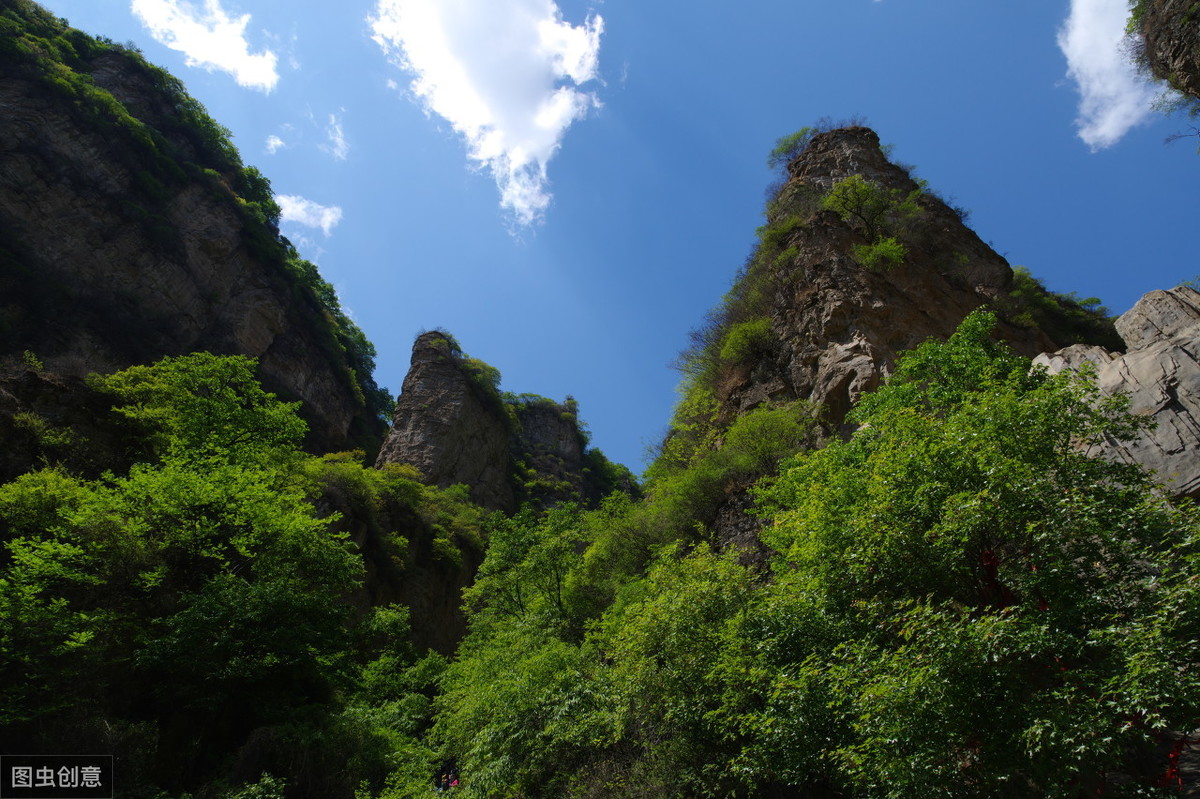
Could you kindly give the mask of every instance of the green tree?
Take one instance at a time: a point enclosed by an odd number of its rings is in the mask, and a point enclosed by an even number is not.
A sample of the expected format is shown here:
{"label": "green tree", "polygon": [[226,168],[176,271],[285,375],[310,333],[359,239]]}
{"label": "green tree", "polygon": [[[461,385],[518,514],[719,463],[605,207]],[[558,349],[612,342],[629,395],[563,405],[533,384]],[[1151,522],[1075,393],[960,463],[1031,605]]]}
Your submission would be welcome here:
{"label": "green tree", "polygon": [[92,386],[117,397],[116,411],[134,424],[150,442],[150,455],[156,458],[211,459],[231,461],[269,459],[298,448],[307,428],[296,413],[300,403],[284,403],[262,389],[255,375],[255,360],[241,356],[217,356],[207,353],[168,357],[148,366],[137,366],[106,376],[92,375]]}
{"label": "green tree", "polygon": [[[511,518],[496,518],[489,529],[488,552],[474,585],[464,592],[465,601],[491,614],[535,618],[549,629],[558,629],[571,620],[566,602],[565,583],[570,567],[577,560],[576,552],[582,541],[578,523],[581,509],[575,503],[563,503],[548,510],[540,518],[528,505]],[[483,621],[483,615],[476,615],[476,624]]]}
{"label": "green tree", "polygon": [[862,229],[868,239],[875,240],[900,222],[918,213],[920,209],[916,202],[921,193],[920,188],[908,193],[898,189],[889,189],[859,174],[854,174],[835,182],[822,203],[822,207],[835,213],[846,222]]}
{"label": "green tree", "polygon": [[277,401],[254,381],[251,360],[202,354],[172,359],[93,380],[117,397],[117,411],[132,421],[131,435],[155,461],[134,465],[128,473],[88,482],[51,469],[34,472],[0,488],[0,626],[13,632],[0,643],[0,705],[10,733],[32,738],[65,725],[107,724],[113,729],[150,719],[157,730],[157,761],[176,788],[206,773],[255,726],[280,722],[308,707],[325,705],[348,678],[349,606],[343,599],[361,577],[362,564],[330,526],[337,516],[320,516],[308,499],[310,484],[295,472],[302,455],[295,447],[304,430],[293,405]]}
{"label": "green tree", "polygon": [[1106,439],[1129,440],[1143,424],[1125,413],[1124,399],[1101,397],[1087,377],[1049,376],[988,338],[995,317],[977,311],[947,343],[927,343],[903,358],[889,384],[864,400],[852,417],[864,426],[851,440],[790,461],[764,497],[773,520],[763,537],[780,552],[779,588],[811,597],[843,642],[807,655],[822,666],[797,688],[794,701],[808,707],[807,692],[823,698],[828,712],[818,724],[835,729],[834,744],[817,753],[855,796],[1075,796],[1082,786],[1100,786],[1106,772],[1123,772],[1148,791],[1156,775],[1141,765],[1166,730],[1187,728],[1200,706],[1200,681],[1188,664],[1199,654],[1189,626],[1167,621],[1162,610],[1191,602],[1196,528],[1192,515],[1170,508],[1137,468],[1087,457],[1087,446]]}
{"label": "green tree", "polygon": [[[477,796],[748,796],[795,791],[850,797],[1000,797],[1155,796],[1168,764],[1158,747],[1193,724],[1200,705],[1200,582],[1196,578],[1200,546],[1196,514],[1167,504],[1140,470],[1087,457],[1091,443],[1134,437],[1145,423],[1127,415],[1122,399],[1102,398],[1087,377],[1050,376],[990,337],[994,317],[976,312],[948,342],[929,342],[903,357],[888,383],[861,403],[852,418],[862,426],[852,438],[792,457],[758,491],[764,539],[778,554],[768,574],[739,564],[736,552],[713,554],[693,522],[729,479],[769,471],[780,456],[806,446],[804,416],[795,409],[760,409],[744,416],[700,450],[657,467],[644,503],[611,500],[597,512],[518,517],[494,532],[494,560],[481,571],[471,633],[443,680],[434,740],[474,778],[467,789]],[[559,606],[585,623],[563,626]]]}

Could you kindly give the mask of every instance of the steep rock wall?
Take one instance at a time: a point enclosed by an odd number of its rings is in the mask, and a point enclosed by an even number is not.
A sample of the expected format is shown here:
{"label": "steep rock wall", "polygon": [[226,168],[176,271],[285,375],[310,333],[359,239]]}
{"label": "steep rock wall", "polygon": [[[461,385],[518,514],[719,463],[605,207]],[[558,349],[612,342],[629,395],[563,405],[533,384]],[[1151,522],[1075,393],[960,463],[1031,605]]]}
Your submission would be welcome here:
{"label": "steep rock wall", "polygon": [[1200,98],[1200,8],[1194,0],[1143,0],[1138,5],[1138,28],[1143,40],[1142,56],[1155,78],[1168,81],[1172,87],[1195,98]]}
{"label": "steep rock wall", "polygon": [[[70,377],[111,370],[197,350],[258,357],[264,385],[288,399],[302,399],[312,448],[326,450],[376,446],[384,426],[367,411],[355,377],[333,333],[326,310],[276,262],[262,256],[263,237],[275,247],[274,232],[257,224],[230,186],[231,176],[201,169],[206,160],[195,141],[179,132],[178,112],[141,63],[120,51],[105,52],[87,63],[90,82],[109,93],[123,111],[105,111],[96,96],[76,100],[50,88],[27,63],[9,59],[5,49],[0,70],[0,358],[33,350],[50,371]],[[159,131],[169,154],[137,137],[146,130]],[[112,113],[127,114],[134,120],[112,123]],[[159,159],[143,158],[142,151],[158,153]]]}
{"label": "steep rock wall", "polygon": [[1064,369],[1079,369],[1086,362],[1095,367],[1098,387],[1106,393],[1129,395],[1131,413],[1152,417],[1156,425],[1133,442],[1109,442],[1099,454],[1152,469],[1160,483],[1173,495],[1200,498],[1200,292],[1181,286],[1169,291],[1151,291],[1117,320],[1117,330],[1128,345],[1125,353],[1113,352],[1101,347],[1079,345],[1040,355],[1034,360],[1054,373]]}
{"label": "steep rock wall", "polygon": [[488,508],[510,512],[526,501],[542,508],[566,501],[579,501],[593,506],[614,489],[635,495],[638,489],[628,470],[610,463],[599,451],[589,449],[577,415],[577,404],[572,397],[561,403],[536,395],[501,394],[498,389],[499,374],[491,367],[464,355],[450,335],[436,331],[421,334],[413,344],[411,365],[396,403],[393,425],[379,453],[377,464],[410,464],[418,469],[427,483],[443,487],[465,483],[474,502]]}
{"label": "steep rock wall", "polygon": [[[920,213],[908,223],[903,235],[907,250],[903,263],[884,269],[866,269],[854,255],[855,246],[867,243],[861,231],[828,210],[815,211],[810,220],[792,231],[787,242],[792,255],[775,267],[770,325],[776,345],[726,379],[718,394],[727,414],[743,412],[767,400],[806,399],[823,406],[825,421],[836,428],[863,393],[875,388],[892,369],[896,354],[931,337],[947,338],[971,310],[1003,300],[1013,280],[1010,265],[964,224],[959,214],[930,193],[918,197]],[[825,194],[840,180],[858,174],[886,189],[908,194],[919,187],[904,169],[887,160],[876,133],[866,127],[851,127],[819,133],[788,169],[789,178],[779,197]],[[1000,333],[1018,349],[1032,357],[1053,342],[1041,329],[1004,324]]]}
{"label": "steep rock wall", "polygon": [[510,510],[516,505],[511,480],[510,428],[502,405],[472,378],[456,345],[447,335],[434,331],[422,334],[414,341],[410,368],[397,401],[392,426],[379,453],[377,464],[406,463],[416,467],[428,483],[442,487],[461,483],[469,486],[472,500],[488,508]]}

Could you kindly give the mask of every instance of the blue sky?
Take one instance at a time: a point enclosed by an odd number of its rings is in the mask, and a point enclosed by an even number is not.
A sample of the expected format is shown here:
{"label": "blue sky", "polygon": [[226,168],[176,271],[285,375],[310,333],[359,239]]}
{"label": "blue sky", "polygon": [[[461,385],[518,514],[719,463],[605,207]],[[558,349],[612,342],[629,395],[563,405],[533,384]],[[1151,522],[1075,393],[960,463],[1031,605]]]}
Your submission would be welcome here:
{"label": "blue sky", "polygon": [[1145,292],[1195,277],[1196,141],[1162,142],[1187,124],[1149,111],[1155,90],[1131,76],[1118,50],[1126,0],[1008,0],[998,4],[956,0],[786,0],[680,4],[653,0],[348,0],[322,4],[273,0],[42,0],[50,10],[90,33],[138,45],[149,59],[173,72],[232,134],[245,160],[268,175],[285,208],[284,232],[336,287],[343,304],[379,349],[377,381],[398,392],[416,333],[438,326],[453,332],[467,352],[501,369],[507,390],[577,397],[596,446],[636,471],[667,426],[678,376],[668,366],[704,313],[718,301],[752,248],[770,175],[764,159],[777,138],[822,118],[862,117],[938,192],[971,210],[971,225],[1014,265],[1026,265],[1053,289],[1097,296],[1119,313]]}

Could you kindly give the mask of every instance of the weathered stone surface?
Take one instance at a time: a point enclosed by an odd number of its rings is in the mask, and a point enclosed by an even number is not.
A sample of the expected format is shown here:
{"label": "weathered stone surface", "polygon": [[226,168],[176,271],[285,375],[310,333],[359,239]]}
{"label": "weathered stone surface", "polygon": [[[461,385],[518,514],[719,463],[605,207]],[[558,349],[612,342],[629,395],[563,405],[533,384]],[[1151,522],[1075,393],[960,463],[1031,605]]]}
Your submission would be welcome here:
{"label": "weathered stone surface", "polygon": [[1090,363],[1097,371],[1120,356],[1100,346],[1076,344],[1059,350],[1053,353],[1041,353],[1034,359],[1034,363],[1045,366],[1051,374],[1067,369],[1077,370],[1086,363]]}
{"label": "weathered stone surface", "polygon": [[578,471],[582,466],[583,446],[574,412],[568,404],[547,401],[526,404],[518,408],[517,415],[520,429],[519,444],[521,450],[530,453],[545,453],[560,459],[568,468]]}
{"label": "weathered stone surface", "polygon": [[513,512],[522,502],[545,508],[567,500],[596,505],[613,488],[636,494],[636,485],[611,485],[610,466],[600,453],[587,450],[587,438],[579,424],[575,399],[569,397],[562,403],[535,395],[502,395],[483,381],[480,362],[465,357],[450,336],[437,331],[421,334],[414,344],[411,365],[396,406],[393,426],[380,450],[377,466],[390,463],[415,465],[428,483],[443,487],[460,483],[468,486],[472,500],[489,508]]}
{"label": "weathered stone surface", "polygon": [[1144,45],[1144,57],[1154,77],[1168,81],[1174,88],[1200,99],[1200,9],[1194,0],[1145,0],[1140,27]]}
{"label": "weathered stone surface", "polygon": [[1162,485],[1174,496],[1200,497],[1200,292],[1181,286],[1169,291],[1151,291],[1117,321],[1117,328],[1130,348],[1124,354],[1110,353],[1098,347],[1082,351],[1074,347],[1039,356],[1034,362],[1046,365],[1052,373],[1065,368],[1076,369],[1086,360],[1097,367],[1097,383],[1104,392],[1128,394],[1132,413],[1153,417],[1157,427],[1131,443],[1111,443],[1103,446],[1102,454],[1151,468]]}
{"label": "weathered stone surface", "polygon": [[525,481],[523,498],[544,506],[575,497],[583,498],[586,491],[583,474],[584,458],[584,444],[575,414],[574,402],[558,403],[548,400],[520,404],[516,409],[518,432],[514,444],[513,457],[524,464],[530,478]]}
{"label": "weathered stone surface", "polygon": [[[384,425],[367,413],[321,308],[296,287],[294,279],[258,256],[239,211],[239,199],[217,181],[160,181],[158,201],[148,201],[145,186],[157,179],[129,153],[138,151],[122,129],[86,123],[67,100],[32,80],[0,72],[0,332],[0,356],[18,356],[26,349],[36,352],[50,372],[75,377],[197,351],[258,357],[263,384],[288,400],[301,399],[313,449],[334,450],[376,445]],[[112,52],[96,59],[92,79],[112,92],[131,114],[152,127],[174,112],[168,101],[124,55]],[[195,158],[194,146],[184,135],[169,134],[176,158]]]}
{"label": "weathered stone surface", "polygon": [[1128,350],[1133,351],[1186,333],[1200,323],[1200,294],[1189,288],[1182,287],[1169,291],[1158,290],[1147,293],[1127,312],[1116,321],[1116,328]]}
{"label": "weathered stone surface", "polygon": [[510,452],[510,426],[502,406],[475,383],[464,367],[462,356],[451,339],[441,332],[422,333],[414,342],[410,368],[397,401],[392,428],[381,448],[376,464],[407,463],[416,467],[430,484],[446,487],[456,484],[466,484],[474,501],[489,508],[511,510],[516,502],[511,479],[513,464]]}
{"label": "weathered stone surface", "polygon": [[[727,414],[741,413],[769,399],[807,399],[823,407],[825,420],[836,429],[862,394],[876,387],[891,370],[897,354],[930,338],[947,338],[970,312],[1004,295],[1012,283],[1012,268],[961,221],[960,215],[928,192],[920,197],[921,214],[906,234],[909,250],[902,265],[878,271],[865,268],[853,257],[854,245],[864,243],[861,234],[833,213],[824,210],[794,232],[788,243],[796,255],[780,266],[771,324],[779,345],[756,365],[726,381],[718,397]],[[826,192],[837,181],[857,173],[890,189],[908,193],[919,187],[905,170],[887,161],[874,130],[852,126],[816,135],[803,154],[789,165],[790,179],[781,196],[789,192]],[[1040,329],[1002,325],[1001,334],[1021,351],[1031,356],[1055,345]]]}

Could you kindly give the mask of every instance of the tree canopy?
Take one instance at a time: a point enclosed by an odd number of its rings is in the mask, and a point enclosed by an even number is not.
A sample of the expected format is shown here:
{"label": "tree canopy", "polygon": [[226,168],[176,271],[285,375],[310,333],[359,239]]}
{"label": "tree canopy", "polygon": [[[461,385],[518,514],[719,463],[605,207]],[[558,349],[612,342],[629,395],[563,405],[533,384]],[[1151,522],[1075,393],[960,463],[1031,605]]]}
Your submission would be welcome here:
{"label": "tree canopy", "polygon": [[594,601],[597,572],[593,552],[618,528],[630,547],[648,528],[627,525],[663,498],[653,488],[642,506],[589,514],[562,512],[543,521],[514,516],[488,557],[475,593],[476,623],[444,680],[434,740],[476,780],[467,787],[473,796],[749,796],[785,788],[846,797],[1157,796],[1175,776],[1165,755],[1200,711],[1197,659],[1196,517],[1189,508],[1172,507],[1139,469],[1088,457],[1090,443],[1135,435],[1144,422],[1128,414],[1120,398],[1101,398],[1088,376],[1048,375],[989,337],[995,317],[977,311],[948,342],[928,342],[902,358],[892,378],[855,410],[856,435],[790,458],[756,489],[763,539],[777,554],[766,573],[682,531],[659,545],[647,569],[627,570]]}

